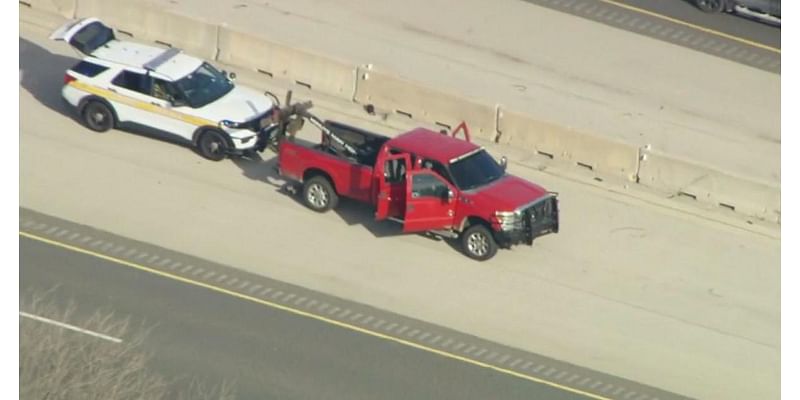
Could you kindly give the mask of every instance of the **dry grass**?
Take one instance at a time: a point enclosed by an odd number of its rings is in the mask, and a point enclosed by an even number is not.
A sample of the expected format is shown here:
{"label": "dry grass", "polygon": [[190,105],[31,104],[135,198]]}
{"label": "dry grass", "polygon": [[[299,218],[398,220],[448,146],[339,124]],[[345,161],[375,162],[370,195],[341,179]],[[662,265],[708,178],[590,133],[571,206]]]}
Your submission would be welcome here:
{"label": "dry grass", "polygon": [[20,352],[19,357],[20,399],[63,400],[71,399],[92,400],[159,400],[163,399],[194,400],[231,400],[235,398],[233,386],[226,382],[216,385],[207,384],[197,379],[190,379],[186,382],[168,378],[154,371],[151,366],[152,354],[146,352],[142,346],[150,330],[142,326],[131,326],[130,319],[117,316],[111,311],[98,310],[88,318],[78,319],[74,303],[59,304],[51,300],[47,292],[39,292],[20,298],[20,310],[43,317],[76,325],[88,330],[123,339],[123,343],[116,343],[25,318],[20,318]]}

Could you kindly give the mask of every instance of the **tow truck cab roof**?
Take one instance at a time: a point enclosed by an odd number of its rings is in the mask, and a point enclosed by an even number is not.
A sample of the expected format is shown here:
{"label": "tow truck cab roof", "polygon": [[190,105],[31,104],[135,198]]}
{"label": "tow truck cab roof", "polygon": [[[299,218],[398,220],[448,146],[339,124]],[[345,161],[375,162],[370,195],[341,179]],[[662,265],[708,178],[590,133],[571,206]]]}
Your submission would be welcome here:
{"label": "tow truck cab roof", "polygon": [[419,157],[438,161],[445,165],[449,164],[452,160],[481,149],[478,145],[424,128],[418,128],[398,136],[390,140],[390,146],[395,149],[413,154]]}

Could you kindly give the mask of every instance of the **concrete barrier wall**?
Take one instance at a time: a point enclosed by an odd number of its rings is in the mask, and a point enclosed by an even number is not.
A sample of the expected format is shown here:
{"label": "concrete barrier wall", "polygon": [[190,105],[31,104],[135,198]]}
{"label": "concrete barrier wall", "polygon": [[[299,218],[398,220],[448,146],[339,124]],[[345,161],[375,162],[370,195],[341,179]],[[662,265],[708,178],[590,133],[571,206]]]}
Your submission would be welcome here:
{"label": "concrete barrier wall", "polygon": [[59,14],[66,18],[73,18],[75,13],[77,0],[20,0],[19,2],[32,8],[38,10]]}
{"label": "concrete barrier wall", "polygon": [[129,33],[140,39],[155,41],[181,48],[191,54],[258,71],[275,78],[287,79],[314,90],[408,116],[412,118],[452,129],[462,121],[466,121],[473,136],[537,153],[557,160],[568,161],[594,171],[599,176],[623,178],[656,189],[694,198],[699,201],[729,208],[736,212],[780,223],[780,188],[735,176],[687,161],[648,151],[640,162],[638,147],[583,133],[528,117],[521,113],[504,110],[406,80],[387,72],[356,68],[346,63],[187,17],[168,13],[135,0],[23,0],[33,9],[59,14],[67,18],[96,16],[120,31]]}
{"label": "concrete barrier wall", "polygon": [[406,115],[412,118],[439,125],[445,128],[454,128],[462,121],[466,121],[472,136],[494,141],[496,136],[496,107],[468,100],[462,97],[402,79],[389,73],[359,68],[359,78],[355,98],[358,103],[366,105],[371,104],[378,108]]}
{"label": "concrete barrier wall", "polygon": [[221,28],[219,34],[219,50],[218,61],[252,69],[274,78],[281,78],[290,80],[301,86],[349,100],[353,98],[355,87],[356,67],[351,65],[285,45],[271,42],[267,40],[226,28]]}
{"label": "concrete barrier wall", "polygon": [[124,33],[132,34],[136,38],[155,42],[183,49],[190,54],[213,60],[216,56],[217,50],[217,26],[212,24],[188,17],[170,13],[134,0],[80,0],[77,5],[76,13],[78,17],[96,17],[115,29]]}
{"label": "concrete barrier wall", "polygon": [[635,182],[638,163],[639,151],[638,147],[575,131],[553,124],[537,120],[513,111],[501,110],[498,125],[500,133],[498,142],[512,146],[516,148],[528,150],[556,160],[564,160],[594,171],[600,176],[611,176]]}
{"label": "concrete barrier wall", "polygon": [[781,194],[780,187],[773,186],[763,183],[739,177],[691,162],[674,158],[663,154],[648,151],[643,153],[643,159],[640,166],[639,179],[640,184],[657,189],[670,191],[679,196],[683,196],[734,210],[736,212],[773,222],[780,222]]}

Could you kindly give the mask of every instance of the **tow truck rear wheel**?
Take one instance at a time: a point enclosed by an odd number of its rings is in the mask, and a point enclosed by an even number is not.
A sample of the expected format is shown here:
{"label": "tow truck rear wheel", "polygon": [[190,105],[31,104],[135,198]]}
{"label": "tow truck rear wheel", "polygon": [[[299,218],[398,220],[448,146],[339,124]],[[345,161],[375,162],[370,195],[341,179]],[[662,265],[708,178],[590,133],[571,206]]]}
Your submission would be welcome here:
{"label": "tow truck rear wheel", "polygon": [[323,176],[317,175],[305,181],[303,187],[303,203],[309,208],[317,212],[324,212],[336,207],[339,199],[337,194],[328,179]]}
{"label": "tow truck rear wheel", "polygon": [[478,261],[484,261],[493,257],[498,250],[498,246],[491,231],[484,225],[477,224],[470,226],[460,237],[462,249],[467,256]]}

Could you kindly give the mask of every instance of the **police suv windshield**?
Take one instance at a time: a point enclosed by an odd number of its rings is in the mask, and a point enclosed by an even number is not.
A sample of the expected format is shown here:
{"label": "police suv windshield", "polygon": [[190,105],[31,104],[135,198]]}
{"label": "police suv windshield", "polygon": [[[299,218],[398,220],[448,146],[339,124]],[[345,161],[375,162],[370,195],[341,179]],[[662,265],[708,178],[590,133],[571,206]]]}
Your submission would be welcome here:
{"label": "police suv windshield", "polygon": [[176,84],[185,97],[189,105],[194,108],[200,108],[220,98],[232,90],[234,86],[223,74],[208,63],[203,63],[198,69],[177,81]]}
{"label": "police suv windshield", "polygon": [[502,167],[485,150],[481,150],[466,157],[450,163],[450,171],[455,184],[460,190],[468,190],[477,188],[488,184],[495,181],[504,175]]}

